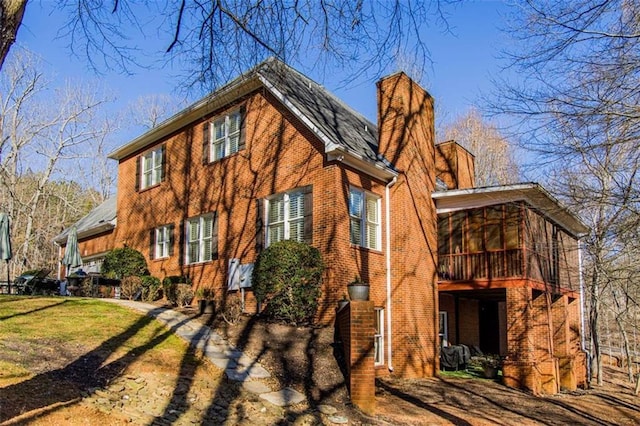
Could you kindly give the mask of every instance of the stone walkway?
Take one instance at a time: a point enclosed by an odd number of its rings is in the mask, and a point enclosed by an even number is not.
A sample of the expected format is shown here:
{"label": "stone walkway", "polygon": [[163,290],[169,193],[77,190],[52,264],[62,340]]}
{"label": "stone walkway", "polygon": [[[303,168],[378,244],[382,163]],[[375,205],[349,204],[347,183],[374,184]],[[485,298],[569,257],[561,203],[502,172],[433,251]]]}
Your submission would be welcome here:
{"label": "stone walkway", "polygon": [[205,325],[174,310],[146,303],[117,299],[103,299],[144,313],[163,323],[177,335],[185,340],[191,345],[201,350],[213,364],[224,370],[226,375],[229,380],[240,382],[247,391],[258,394],[260,398],[273,404],[282,407],[297,404],[305,400],[305,396],[292,388],[274,389],[270,388],[259,379],[270,378],[270,373],[258,362],[232,346],[217,333]]}

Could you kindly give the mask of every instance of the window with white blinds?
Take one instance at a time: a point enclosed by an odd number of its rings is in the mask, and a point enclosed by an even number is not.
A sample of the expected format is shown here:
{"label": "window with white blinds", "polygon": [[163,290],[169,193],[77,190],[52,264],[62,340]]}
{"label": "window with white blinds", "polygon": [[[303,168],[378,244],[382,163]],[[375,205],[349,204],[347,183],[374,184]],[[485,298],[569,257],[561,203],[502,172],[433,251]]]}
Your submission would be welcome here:
{"label": "window with white blinds", "polygon": [[241,111],[239,110],[224,116],[213,122],[212,131],[210,156],[211,155],[210,161],[216,161],[239,151],[240,144],[242,117]]}
{"label": "window with white blinds", "polygon": [[172,231],[171,226],[162,226],[155,229],[155,254],[154,258],[156,259],[169,257],[170,255],[171,231]]}
{"label": "window with white blinds", "polygon": [[214,214],[208,214],[195,218],[189,219],[186,223],[186,264],[198,263],[212,260],[213,256],[213,249],[212,245],[213,237]]}
{"label": "window with white blinds", "polygon": [[381,244],[380,211],[380,197],[355,188],[351,188],[349,197],[350,235],[350,243],[376,250],[380,250]]}
{"label": "window with white blinds", "polygon": [[297,191],[279,194],[266,200],[267,214],[267,246],[276,242],[289,239],[303,242],[305,237],[304,232],[305,209],[304,196],[304,191]]}
{"label": "window with white blinds", "polygon": [[162,181],[163,169],[163,148],[159,147],[142,155],[141,160],[141,165],[140,188],[143,189],[150,187],[159,183]]}

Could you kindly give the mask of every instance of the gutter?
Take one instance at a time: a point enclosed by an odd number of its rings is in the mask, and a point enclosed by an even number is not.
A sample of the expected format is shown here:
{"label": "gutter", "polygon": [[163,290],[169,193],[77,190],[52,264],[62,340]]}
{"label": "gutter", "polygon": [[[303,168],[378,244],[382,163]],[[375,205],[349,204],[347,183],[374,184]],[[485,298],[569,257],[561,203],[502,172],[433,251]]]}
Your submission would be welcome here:
{"label": "gutter", "polygon": [[391,186],[395,185],[397,178],[395,175],[392,180],[385,186],[385,216],[386,238],[385,256],[386,266],[386,290],[387,328],[388,356],[387,366],[390,372],[394,371],[392,360],[392,327],[392,311],[391,278],[391,242],[390,209],[390,196],[389,191]]}

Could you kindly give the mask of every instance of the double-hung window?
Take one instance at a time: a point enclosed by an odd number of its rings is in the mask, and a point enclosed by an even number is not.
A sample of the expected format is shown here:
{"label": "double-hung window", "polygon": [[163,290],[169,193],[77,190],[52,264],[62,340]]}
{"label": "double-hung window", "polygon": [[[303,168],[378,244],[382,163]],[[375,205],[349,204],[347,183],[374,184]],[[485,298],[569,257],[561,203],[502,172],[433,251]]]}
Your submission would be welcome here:
{"label": "double-hung window", "polygon": [[305,213],[310,213],[305,211],[305,192],[302,190],[295,191],[279,194],[267,199],[267,246],[276,242],[289,239],[301,242],[305,240]]}
{"label": "double-hung window", "polygon": [[213,122],[212,129],[210,155],[210,161],[216,161],[233,154],[237,152],[241,149],[242,110],[238,110],[219,118]]}
{"label": "double-hung window", "polygon": [[154,233],[154,259],[166,258],[171,255],[172,236],[173,230],[173,225],[166,225],[155,228]]}
{"label": "double-hung window", "polygon": [[140,189],[144,189],[158,184],[163,180],[164,154],[164,145],[144,154],[140,158],[140,174],[139,178],[140,185]]}
{"label": "double-hung window", "polygon": [[371,249],[379,250],[381,246],[380,207],[380,197],[355,188],[351,188],[349,196],[350,236],[351,243],[357,245]]}
{"label": "double-hung window", "polygon": [[186,249],[185,264],[191,264],[204,262],[213,260],[214,253],[217,253],[217,239],[215,235],[215,214],[208,214],[187,220],[186,225]]}
{"label": "double-hung window", "polygon": [[383,308],[375,308],[375,323],[374,346],[374,365],[380,365],[384,364],[384,322],[385,316]]}
{"label": "double-hung window", "polygon": [[448,333],[448,313],[445,311],[439,311],[439,333],[440,347],[445,347],[449,346]]}

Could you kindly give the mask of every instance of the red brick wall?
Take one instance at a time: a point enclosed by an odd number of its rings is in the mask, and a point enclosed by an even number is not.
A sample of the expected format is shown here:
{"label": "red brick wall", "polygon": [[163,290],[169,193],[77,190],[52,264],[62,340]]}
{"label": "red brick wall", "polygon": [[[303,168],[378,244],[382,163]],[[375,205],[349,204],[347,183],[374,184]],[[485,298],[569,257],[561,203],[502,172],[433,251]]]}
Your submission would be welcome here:
{"label": "red brick wall", "polygon": [[436,368],[436,352],[438,316],[438,298],[436,280],[437,235],[435,206],[431,198],[435,185],[435,170],[433,100],[427,92],[409,79],[405,74],[399,73],[378,82],[378,110],[379,152],[399,170],[397,181],[391,188],[391,231],[392,317],[393,361],[394,373],[404,377],[419,377],[434,376]]}
{"label": "red brick wall", "polygon": [[[257,92],[241,101],[246,107],[246,149],[220,161],[202,165],[202,134],[204,121],[238,107],[238,104],[217,112],[157,143],[166,145],[168,167],[166,178],[160,185],[135,193],[136,162],[140,152],[121,161],[119,171],[117,244],[132,246],[149,257],[149,234],[151,229],[166,224],[175,224],[174,255],[168,259],[149,260],[150,272],[161,279],[170,275],[190,275],[196,287],[212,288],[221,300],[227,298],[226,279],[228,259],[239,258],[243,264],[255,261],[257,199],[311,184],[313,197],[313,245],[320,249],[327,267],[318,317],[325,325],[333,322],[335,305],[346,291],[346,285],[357,274],[370,283],[372,298],[379,305],[383,305],[385,296],[384,252],[352,246],[349,241],[348,195],[350,185],[369,191],[381,197],[384,193],[384,185],[339,163],[327,163],[323,155],[324,147],[313,134],[267,93]],[[219,260],[187,266],[180,264],[179,232],[184,232],[182,224],[185,219],[214,211],[218,214]],[[249,290],[246,305],[250,312],[256,307],[255,301]]]}
{"label": "red brick wall", "polygon": [[[172,223],[175,227],[174,256],[149,261],[150,272],[160,279],[172,275],[189,275],[197,288],[205,287],[214,290],[222,306],[227,296],[226,285],[227,266],[229,258],[239,258],[242,263],[254,262],[256,258],[256,199],[311,184],[313,197],[313,245],[320,249],[327,267],[318,317],[325,324],[332,323],[336,303],[346,291],[346,285],[356,274],[371,284],[371,299],[375,306],[386,306],[386,276],[384,246],[388,240],[385,225],[385,183],[364,175],[340,162],[326,162],[323,144],[303,125],[265,91],[257,91],[159,141],[154,146],[166,144],[166,178],[161,184],[139,192],[135,190],[136,161],[142,150],[121,161],[119,167],[118,198],[118,224],[114,237],[114,247],[129,245],[149,257],[151,229]],[[400,176],[390,190],[391,227],[392,325],[384,339],[392,338],[394,372],[405,377],[431,376],[435,373],[438,307],[435,273],[435,258],[437,250],[436,216],[431,194],[435,187],[433,100],[426,92],[402,73],[379,82],[380,153],[395,164]],[[215,163],[203,165],[202,131],[204,122],[241,106],[246,107],[246,149]],[[381,224],[383,250],[371,250],[350,245],[349,237],[348,194],[350,185],[381,196]],[[194,265],[182,265],[183,249],[179,245],[185,219],[216,211],[218,222],[218,260]],[[250,291],[246,296],[248,310],[256,309],[253,297]]]}
{"label": "red brick wall", "polygon": [[114,231],[110,231],[92,237],[88,239],[82,239],[78,241],[79,249],[81,256],[85,257],[89,255],[105,252],[114,248],[115,242],[115,235]]}
{"label": "red brick wall", "polygon": [[475,169],[474,156],[455,141],[449,141],[440,143],[435,146],[435,154],[436,176],[443,180],[448,189],[463,189],[475,187]]}
{"label": "red brick wall", "polygon": [[471,346],[480,346],[479,315],[479,302],[476,300],[460,298],[458,303],[459,311],[459,343]]}

